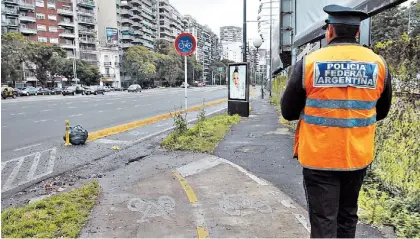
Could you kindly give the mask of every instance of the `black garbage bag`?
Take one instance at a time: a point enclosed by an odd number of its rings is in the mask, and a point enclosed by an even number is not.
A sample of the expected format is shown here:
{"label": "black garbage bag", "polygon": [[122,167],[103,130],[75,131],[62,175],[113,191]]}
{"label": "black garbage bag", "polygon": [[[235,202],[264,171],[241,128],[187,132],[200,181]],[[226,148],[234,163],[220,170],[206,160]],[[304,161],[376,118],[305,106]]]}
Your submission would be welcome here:
{"label": "black garbage bag", "polygon": [[[80,125],[75,125],[77,126],[70,126],[69,129],[69,139],[71,144],[74,145],[80,145],[85,144],[86,141],[88,137],[88,131]],[[64,135],[64,140],[66,140],[65,136]]]}

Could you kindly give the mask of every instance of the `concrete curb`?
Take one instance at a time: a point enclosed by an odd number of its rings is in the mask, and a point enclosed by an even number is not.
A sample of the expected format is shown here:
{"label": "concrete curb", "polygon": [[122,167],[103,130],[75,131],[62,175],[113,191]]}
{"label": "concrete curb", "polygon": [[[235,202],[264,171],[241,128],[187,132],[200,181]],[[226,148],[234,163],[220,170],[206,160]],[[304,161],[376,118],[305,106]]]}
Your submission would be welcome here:
{"label": "concrete curb", "polygon": [[[117,134],[131,130],[135,128],[155,123],[159,121],[165,120],[171,118],[173,114],[180,113],[184,113],[186,110],[182,110],[173,112],[163,114],[149,118],[132,122],[111,127],[100,130],[90,133],[89,132],[88,141],[91,142],[97,139],[112,135]],[[221,99],[204,104],[204,106],[204,107],[208,107],[227,102],[227,99]],[[188,112],[199,111],[203,106],[203,105],[196,105],[188,109]]]}

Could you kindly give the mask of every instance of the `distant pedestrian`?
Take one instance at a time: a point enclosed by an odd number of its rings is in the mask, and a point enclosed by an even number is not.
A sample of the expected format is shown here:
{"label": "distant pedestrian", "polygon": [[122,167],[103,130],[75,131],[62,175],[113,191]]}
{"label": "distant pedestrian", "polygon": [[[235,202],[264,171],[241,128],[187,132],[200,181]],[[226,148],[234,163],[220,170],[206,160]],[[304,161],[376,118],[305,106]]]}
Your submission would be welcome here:
{"label": "distant pedestrian", "polygon": [[325,27],[325,35],[328,45],[308,55],[294,65],[289,81],[281,102],[281,109],[283,117],[288,120],[299,120],[295,140],[294,155],[303,167],[304,186],[308,203],[308,208],[311,226],[311,237],[322,238],[328,237],[351,238],[355,237],[357,221],[358,197],[367,168],[372,162],[374,154],[374,141],[376,122],[385,118],[389,111],[392,97],[391,78],[386,63],[382,57],[376,54],[371,50],[357,43],[356,38],[359,33],[360,22],[369,16],[364,12],[336,5],[328,5],[323,10],[329,15]]}

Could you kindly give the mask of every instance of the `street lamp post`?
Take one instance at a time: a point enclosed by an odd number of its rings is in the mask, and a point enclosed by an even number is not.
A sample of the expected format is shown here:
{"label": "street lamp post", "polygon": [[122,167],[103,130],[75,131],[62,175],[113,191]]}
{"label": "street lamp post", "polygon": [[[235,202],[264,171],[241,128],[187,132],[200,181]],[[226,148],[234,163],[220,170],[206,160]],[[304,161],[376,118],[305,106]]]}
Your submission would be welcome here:
{"label": "street lamp post", "polygon": [[247,32],[246,25],[247,21],[246,16],[246,0],[243,0],[243,48],[243,62],[246,62],[247,60],[247,54],[246,50],[247,42]]}
{"label": "street lamp post", "polygon": [[[257,54],[256,52],[257,55],[258,53],[259,46],[260,48],[262,44],[262,39],[260,37],[256,37],[258,38],[254,39],[253,44],[256,49]],[[264,97],[263,86],[261,83],[261,92],[262,98]],[[254,78],[256,79],[256,71],[253,73],[255,73],[254,76],[255,74]]]}

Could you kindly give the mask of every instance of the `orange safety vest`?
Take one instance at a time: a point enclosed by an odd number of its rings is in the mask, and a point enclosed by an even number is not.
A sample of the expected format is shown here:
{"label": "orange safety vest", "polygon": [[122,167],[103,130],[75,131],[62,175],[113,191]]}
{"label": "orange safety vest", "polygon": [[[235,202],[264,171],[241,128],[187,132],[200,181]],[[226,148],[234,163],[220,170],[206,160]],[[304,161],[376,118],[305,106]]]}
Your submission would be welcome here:
{"label": "orange safety vest", "polygon": [[301,165],[306,168],[324,170],[354,170],[366,168],[373,161],[374,147],[374,137],[376,126],[376,103],[384,89],[387,72],[386,62],[371,50],[356,44],[338,44],[328,46],[312,53],[304,58],[303,85],[306,92],[306,104],[299,120],[295,139],[294,154],[298,159]]}

